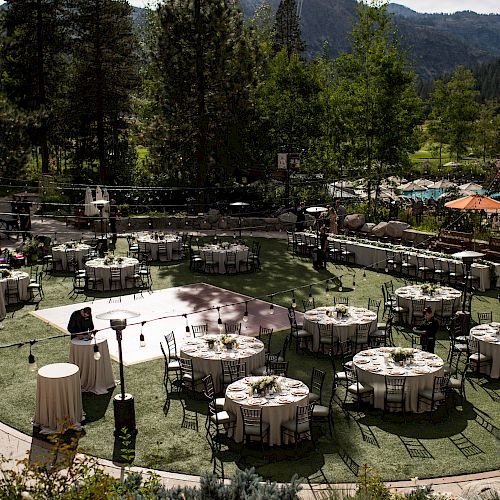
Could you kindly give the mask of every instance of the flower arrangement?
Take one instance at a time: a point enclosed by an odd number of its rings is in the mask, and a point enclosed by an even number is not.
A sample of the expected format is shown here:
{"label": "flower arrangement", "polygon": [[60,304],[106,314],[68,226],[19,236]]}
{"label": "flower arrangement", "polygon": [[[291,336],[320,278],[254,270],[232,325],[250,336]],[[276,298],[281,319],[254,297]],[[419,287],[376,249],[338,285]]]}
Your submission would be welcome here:
{"label": "flower arrangement", "polygon": [[237,344],[236,340],[233,336],[224,334],[220,337],[220,341],[223,346],[227,349],[231,349],[236,346],[237,348]]}
{"label": "flower arrangement", "polygon": [[7,269],[0,269],[0,275],[2,278],[6,278],[11,276],[11,271]]}
{"label": "flower arrangement", "polygon": [[104,260],[104,265],[111,265],[115,263],[115,260],[113,256],[106,256]]}
{"label": "flower arrangement", "polygon": [[274,376],[266,376],[258,379],[251,383],[250,386],[253,393],[257,392],[258,394],[263,395],[267,392],[273,390],[278,393],[281,389],[277,376],[273,375]]}
{"label": "flower arrangement", "polygon": [[422,290],[422,293],[428,295],[433,295],[439,287],[435,284],[429,283],[425,283],[419,286]]}
{"label": "flower arrangement", "polygon": [[123,257],[118,257],[116,260],[117,263],[119,264],[123,263],[124,259]]}
{"label": "flower arrangement", "polygon": [[72,249],[76,247],[76,242],[72,241],[69,241],[65,243],[66,250],[67,249]]}
{"label": "flower arrangement", "polygon": [[337,304],[334,310],[339,314],[343,316],[347,316],[348,314],[348,306],[347,306],[343,304]]}
{"label": "flower arrangement", "polygon": [[205,337],[205,341],[206,341],[209,348],[209,349],[213,349],[215,345],[215,343],[217,339],[214,337]]}
{"label": "flower arrangement", "polygon": [[412,361],[414,353],[414,349],[412,348],[396,348],[391,352],[391,356],[394,361],[400,363]]}

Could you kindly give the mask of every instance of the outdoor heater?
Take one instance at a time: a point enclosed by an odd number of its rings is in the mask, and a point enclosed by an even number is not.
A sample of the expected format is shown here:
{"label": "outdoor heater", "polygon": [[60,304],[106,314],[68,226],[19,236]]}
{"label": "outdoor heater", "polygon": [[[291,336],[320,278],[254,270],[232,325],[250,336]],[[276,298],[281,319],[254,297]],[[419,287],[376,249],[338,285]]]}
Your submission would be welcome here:
{"label": "outdoor heater", "polygon": [[134,399],[132,395],[125,392],[125,387],[122,350],[122,331],[126,328],[128,319],[138,317],[139,313],[126,310],[115,310],[99,314],[95,317],[104,320],[109,320],[111,328],[116,331],[116,337],[118,345],[119,359],[120,383],[120,393],[115,396],[113,400],[114,416],[115,427],[114,436],[120,436],[125,428],[127,433],[134,435],[137,433],[135,417]]}

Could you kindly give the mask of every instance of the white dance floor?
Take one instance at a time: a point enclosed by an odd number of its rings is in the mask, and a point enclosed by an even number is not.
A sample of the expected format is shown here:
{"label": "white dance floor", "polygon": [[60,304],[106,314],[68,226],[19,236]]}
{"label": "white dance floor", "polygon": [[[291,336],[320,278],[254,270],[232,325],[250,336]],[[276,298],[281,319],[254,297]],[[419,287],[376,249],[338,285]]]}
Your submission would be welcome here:
{"label": "white dance floor", "polygon": [[[188,314],[188,325],[208,324],[209,333],[218,333],[217,321],[218,317],[216,307],[252,299],[243,295],[204,283],[188,285],[156,291],[150,294],[146,292],[142,296],[126,295],[121,297],[121,303],[111,302],[109,298],[46,309],[31,312],[35,317],[68,334],[66,327],[72,312],[87,306],[91,306],[95,329],[102,330],[99,334],[107,337],[111,358],[118,361],[118,348],[115,332],[109,328],[109,321],[95,318],[100,313],[121,309],[137,312],[141,315],[128,321],[129,325],[123,332],[122,348],[124,365],[130,365],[163,357],[160,347],[160,340],[165,344],[164,334],[174,331],[178,348],[189,334],[185,332],[186,318],[177,315]],[[269,302],[254,300],[248,303],[248,322],[241,321],[246,307],[244,303],[236,306],[220,307],[221,320],[225,323],[242,322],[242,335],[257,336],[260,325],[277,331],[290,328],[286,308],[274,305],[274,315],[269,314]],[[139,339],[141,328],[147,345],[141,348]],[[200,313],[190,314],[203,309],[211,309]],[[152,321],[157,318],[165,318]]]}

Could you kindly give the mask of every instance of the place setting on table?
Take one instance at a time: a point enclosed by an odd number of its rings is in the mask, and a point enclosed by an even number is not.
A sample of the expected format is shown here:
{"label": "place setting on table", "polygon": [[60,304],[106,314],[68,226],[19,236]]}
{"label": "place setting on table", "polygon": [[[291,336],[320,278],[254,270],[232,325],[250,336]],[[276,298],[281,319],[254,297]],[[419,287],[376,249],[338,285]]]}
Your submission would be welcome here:
{"label": "place setting on table", "polygon": [[470,330],[470,336],[476,338],[480,344],[479,350],[481,354],[491,358],[491,367],[489,376],[496,379],[500,378],[500,322],[493,322],[486,324],[481,324],[474,327]]}
{"label": "place setting on table", "polygon": [[413,348],[389,347],[380,347],[362,351],[354,356],[353,362],[359,382],[368,384],[374,388],[374,407],[384,409],[385,376],[398,377],[408,377],[405,384],[406,404],[406,411],[417,412],[418,404],[418,392],[425,389],[432,389],[435,376],[443,376],[444,370],[444,361],[435,354]]}
{"label": "place setting on table", "polygon": [[409,315],[411,318],[412,310],[412,301],[419,300],[425,300],[425,305],[431,307],[434,314],[442,312],[442,302],[451,302],[453,314],[460,308],[460,300],[462,296],[462,291],[453,288],[432,283],[423,283],[425,284],[409,285],[396,289],[395,294],[399,301],[399,305],[409,310]]}
{"label": "place setting on table", "polygon": [[75,260],[78,265],[78,268],[83,268],[84,259],[89,253],[91,249],[90,245],[74,241],[70,241],[65,243],[53,246],[51,250],[54,261],[57,261],[61,267],[60,270],[64,271],[68,270],[71,258]]}
{"label": "place setting on table", "polygon": [[297,406],[307,404],[309,400],[309,388],[302,381],[280,376],[273,375],[261,377],[255,376],[245,377],[229,385],[226,390],[224,409],[236,416],[236,426],[229,430],[229,436],[239,443],[243,440],[243,425],[241,413],[241,407],[260,408],[262,412],[262,422],[269,424],[269,446],[285,444],[281,440],[281,424],[295,418]]}
{"label": "place setting on table", "polygon": [[334,306],[324,306],[309,310],[304,313],[304,329],[313,334],[313,351],[320,351],[320,335],[317,326],[319,324],[332,325],[333,329],[333,333],[341,342],[355,337],[357,325],[364,324],[370,324],[369,329],[370,333],[376,330],[377,326],[377,314],[371,310],[361,307],[349,306],[342,304],[338,304]]}
{"label": "place setting on table", "polygon": [[265,358],[264,343],[258,339],[241,335],[223,334],[210,334],[200,337],[186,339],[180,348],[180,356],[186,358],[193,359],[193,369],[205,375],[212,374],[215,390],[221,391],[220,382],[222,371],[222,365],[221,361],[228,360],[239,360],[246,363],[246,372],[250,373],[257,368],[265,364]]}

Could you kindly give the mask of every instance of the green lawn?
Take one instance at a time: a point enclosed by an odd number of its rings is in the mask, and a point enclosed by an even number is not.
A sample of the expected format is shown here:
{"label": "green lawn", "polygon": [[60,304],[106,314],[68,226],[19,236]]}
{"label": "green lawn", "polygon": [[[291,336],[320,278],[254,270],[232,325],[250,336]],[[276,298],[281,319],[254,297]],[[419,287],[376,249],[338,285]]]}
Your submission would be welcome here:
{"label": "green lawn", "polygon": [[[366,463],[376,468],[384,480],[407,479],[412,476],[427,477],[450,475],[496,469],[500,466],[496,428],[500,396],[500,382],[472,377],[467,384],[467,401],[463,407],[451,408],[449,418],[440,409],[432,425],[424,415],[409,415],[406,424],[396,414],[382,421],[380,410],[369,410],[365,413],[351,411],[348,417],[336,407],[334,438],[329,437],[327,425],[314,431],[315,443],[303,443],[297,448],[269,448],[262,454],[258,448],[247,449],[241,445],[228,443],[216,456],[218,467],[223,463],[225,475],[229,475],[234,469],[254,466],[262,477],[287,482],[295,472],[313,482],[342,482],[355,480],[356,467]],[[135,443],[135,464],[172,471],[197,474],[212,468],[210,448],[205,438],[204,425],[206,402],[187,398],[184,422],[182,403],[175,394],[167,408],[163,383],[163,360],[125,367],[127,391],[135,395],[138,433]],[[342,293],[350,297],[351,304],[366,306],[368,298],[381,298],[381,284],[389,278],[383,273],[367,272],[365,282],[362,270],[330,265],[328,271],[314,272],[309,261],[291,257],[286,251],[286,241],[262,239],[263,268],[259,273],[233,276],[202,276],[191,273],[186,262],[153,267],[154,288],[159,289],[203,281],[252,296],[260,296],[322,280],[331,275],[347,275],[356,272],[356,288],[352,290],[352,276],[344,277],[344,286],[350,288]],[[30,422],[35,406],[36,375],[28,370],[28,347],[3,349],[0,359],[0,420],[29,434],[33,431]],[[79,443],[81,451],[111,460],[114,451],[112,395],[100,396],[84,394],[84,406],[87,417],[86,431]],[[30,315],[34,306],[28,305],[9,314],[2,332],[2,344],[46,337],[59,333]],[[326,403],[330,394],[331,381],[329,360],[319,355],[297,354],[292,349],[289,354],[291,376],[309,382],[311,370],[315,366],[328,372],[323,394]],[[69,338],[36,343],[34,350],[38,365],[67,361],[69,352]],[[43,308],[72,303],[68,296],[72,280],[68,277],[48,277],[44,284],[46,296],[39,306]],[[500,320],[500,308],[494,291],[474,297],[473,312],[493,310],[496,320]],[[326,303],[325,288],[318,286],[311,289],[318,305]],[[438,343],[438,353],[444,357],[449,344],[443,331]],[[292,298],[288,294],[275,296],[275,302],[287,306]],[[286,332],[280,332],[273,337],[273,345],[279,350]],[[307,287],[296,293],[298,305],[310,293]],[[408,340],[398,334],[397,339],[401,345],[409,345]],[[119,251],[124,251],[125,243],[119,239]],[[197,418],[199,430],[192,429]],[[402,282],[394,278],[396,288]]]}

